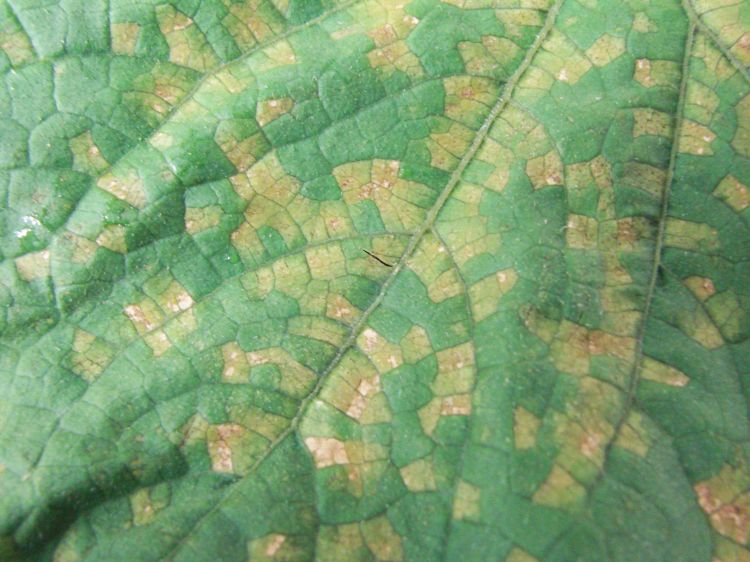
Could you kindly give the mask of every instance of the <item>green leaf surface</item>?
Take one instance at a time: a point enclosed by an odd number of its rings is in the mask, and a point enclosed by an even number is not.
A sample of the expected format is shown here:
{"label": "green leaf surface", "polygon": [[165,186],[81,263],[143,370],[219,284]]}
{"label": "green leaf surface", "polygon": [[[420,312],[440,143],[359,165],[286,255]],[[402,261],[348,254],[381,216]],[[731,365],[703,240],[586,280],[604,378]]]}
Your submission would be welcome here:
{"label": "green leaf surface", "polygon": [[204,0],[0,0],[0,313],[0,560],[56,561],[585,562],[748,562],[750,525],[750,6],[747,0]]}

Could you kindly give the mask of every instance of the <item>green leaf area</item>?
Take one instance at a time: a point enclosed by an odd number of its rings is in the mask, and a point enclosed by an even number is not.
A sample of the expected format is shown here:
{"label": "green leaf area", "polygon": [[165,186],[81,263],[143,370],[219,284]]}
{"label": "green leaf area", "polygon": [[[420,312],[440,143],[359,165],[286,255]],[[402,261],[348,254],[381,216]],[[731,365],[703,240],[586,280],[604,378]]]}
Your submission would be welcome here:
{"label": "green leaf area", "polygon": [[750,556],[750,1],[746,0],[262,0],[0,0],[0,561],[640,562],[748,562]]}

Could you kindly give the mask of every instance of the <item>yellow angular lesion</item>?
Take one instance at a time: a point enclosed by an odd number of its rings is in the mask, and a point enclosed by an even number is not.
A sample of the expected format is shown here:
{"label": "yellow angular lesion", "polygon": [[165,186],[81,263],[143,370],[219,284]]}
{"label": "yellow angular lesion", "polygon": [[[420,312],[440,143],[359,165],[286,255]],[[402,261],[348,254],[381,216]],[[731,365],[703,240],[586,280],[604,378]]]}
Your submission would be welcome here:
{"label": "yellow angular lesion", "polygon": [[209,426],[206,433],[207,445],[213,471],[223,473],[237,473],[237,469],[236,464],[238,459],[234,452],[241,447],[242,441],[245,436],[248,432],[246,428],[236,423],[227,423]]}
{"label": "yellow angular lesion", "polygon": [[366,200],[372,201],[377,207],[386,229],[392,231],[412,230],[421,224],[426,213],[424,206],[431,200],[432,192],[429,188],[419,183],[402,179],[399,175],[401,165],[399,161],[375,159],[371,161],[359,161],[337,166],[332,173],[341,189],[345,203],[350,206]]}
{"label": "yellow angular lesion", "polygon": [[620,428],[619,433],[615,442],[617,446],[627,450],[641,457],[645,457],[650,447],[652,440],[646,429],[646,422],[643,416],[639,413],[632,410]]}
{"label": "yellow angular lesion", "polygon": [[670,217],[668,216],[665,231],[665,239],[664,243],[666,246],[696,251],[710,251],[720,249],[720,244],[718,231],[709,225],[704,223],[698,223]]}
{"label": "yellow angular lesion", "polygon": [[515,448],[520,450],[532,448],[536,445],[537,435],[543,421],[531,412],[521,406],[517,406],[514,411],[514,428],[513,428]]}
{"label": "yellow angular lesion", "polygon": [[132,56],[135,52],[140,31],[140,27],[137,23],[125,22],[111,23],[110,30],[112,51],[117,54],[123,55]]}
{"label": "yellow angular lesion", "polygon": [[109,167],[109,163],[103,157],[99,149],[94,142],[90,131],[87,131],[71,139],[69,143],[73,157],[73,169],[82,172],[94,175],[100,173]]}
{"label": "yellow angular lesion", "polygon": [[360,526],[365,543],[370,551],[374,556],[375,560],[385,562],[403,562],[404,556],[402,542],[401,538],[393,528],[386,515],[381,515],[361,522]]}
{"label": "yellow angular lesion", "polygon": [[662,86],[667,87],[679,80],[680,72],[679,66],[675,61],[659,60],[654,60],[644,58],[636,60],[633,79],[645,87],[650,88],[658,86]]}
{"label": "yellow angular lesion", "polygon": [[745,313],[741,303],[736,293],[730,289],[718,293],[707,300],[705,306],[711,318],[721,333],[723,337],[730,341],[739,341],[744,333],[745,319]]}
{"label": "yellow angular lesion", "polygon": [[389,406],[385,396],[382,392],[379,373],[363,354],[350,352],[346,354],[331,374],[328,382],[320,394],[321,399],[361,424],[368,424],[388,422],[391,418]]}
{"label": "yellow angular lesion", "polygon": [[[576,84],[592,67],[591,61],[578,49],[574,43],[558,30],[553,29],[543,46],[535,61],[535,67],[544,71],[555,80],[572,85]],[[524,88],[529,88],[533,84],[529,81],[524,80],[518,85]],[[549,82],[546,89],[553,84]],[[544,86],[543,83],[536,86]]]}
{"label": "yellow angular lesion", "polygon": [[292,541],[289,536],[277,533],[272,533],[263,537],[253,540],[248,543],[248,550],[249,560],[256,562],[270,562],[274,560],[281,560],[281,561],[302,559],[303,554]]}
{"label": "yellow angular lesion", "polygon": [[554,465],[545,481],[537,490],[532,497],[532,502],[553,507],[563,507],[568,508],[578,506],[584,498],[586,493],[585,488],[578,482],[566,471],[558,465]]}
{"label": "yellow angular lesion", "polygon": [[529,554],[525,551],[518,547],[514,547],[510,552],[508,556],[505,560],[505,562],[538,562],[537,558]]}
{"label": "yellow angular lesion", "polygon": [[636,138],[643,135],[654,135],[672,139],[672,118],[668,114],[649,108],[638,108],[633,110],[634,121],[633,134]]}
{"label": "yellow angular lesion", "polygon": [[432,344],[426,331],[421,326],[413,325],[399,343],[405,361],[412,364],[417,362],[433,352]]}
{"label": "yellow angular lesion", "polygon": [[562,161],[557,150],[553,149],[546,154],[529,160],[526,165],[526,173],[534,189],[539,189],[551,186],[559,186],[564,184],[564,170]]}
{"label": "yellow angular lesion", "polygon": [[473,390],[475,379],[475,361],[473,345],[468,342],[454,347],[438,351],[436,355],[438,366],[437,376],[430,386],[436,396],[448,396],[466,394]]}
{"label": "yellow angular lesion", "polygon": [[246,171],[261,157],[268,152],[269,144],[266,138],[262,132],[247,131],[250,120],[232,120],[221,122],[216,130],[215,137],[216,142],[229,160],[240,173]]}
{"label": "yellow angular lesion", "polygon": [[598,38],[585,52],[587,57],[595,66],[600,67],[604,66],[616,59],[625,52],[625,39],[605,33]]}
{"label": "yellow angular lesion", "polygon": [[712,556],[712,562],[750,562],[750,551],[746,546],[742,546],[721,536],[714,536],[714,551]]}
{"label": "yellow angular lesion", "polygon": [[317,377],[314,372],[297,361],[283,348],[274,347],[248,352],[246,356],[251,368],[263,365],[276,365],[282,374],[277,384],[279,391],[293,398],[303,398],[312,388]]}
{"label": "yellow angular lesion", "polygon": [[678,328],[686,335],[708,349],[716,349],[724,345],[724,340],[721,333],[707,312],[703,307],[697,306],[691,310],[681,310],[676,313],[676,323]]}
{"label": "yellow angular lesion", "polygon": [[16,269],[20,278],[26,281],[31,281],[48,277],[50,274],[50,252],[47,250],[43,250],[30,253],[17,257],[14,261]]}
{"label": "yellow angular lesion", "polygon": [[485,35],[477,42],[459,42],[458,48],[468,74],[482,76],[495,77],[498,73],[503,74],[505,67],[515,59],[520,52],[520,48],[512,41],[505,37],[497,37],[493,35]]}
{"label": "yellow angular lesion", "polygon": [[690,154],[701,156],[706,156],[714,154],[711,144],[716,138],[716,134],[704,125],[691,120],[683,120],[680,131],[679,146],[680,152]]}
{"label": "yellow angular lesion", "polygon": [[98,246],[106,248],[114,252],[126,254],[127,250],[126,231],[125,226],[118,224],[114,224],[105,226],[96,238],[96,243]]}
{"label": "yellow angular lesion", "polygon": [[398,367],[403,364],[403,358],[401,349],[399,345],[389,342],[386,338],[373,329],[368,327],[361,333],[357,339],[357,345],[370,359],[381,374],[384,374]]}
{"label": "yellow angular lesion", "polygon": [[163,4],[156,7],[156,15],[159,27],[167,42],[170,51],[169,60],[173,63],[191,68],[200,72],[204,72],[216,65],[219,61],[206,39],[202,31],[196,26],[191,18],[168,4]]}
{"label": "yellow angular lesion", "polygon": [[712,526],[716,532],[743,545],[747,543],[750,538],[750,472],[744,464],[737,466],[725,464],[716,476],[693,485],[700,506],[707,515]]}
{"label": "yellow angular lesion", "polygon": [[387,77],[396,71],[400,71],[412,77],[417,78],[424,76],[424,71],[419,59],[410,49],[405,40],[399,40],[392,43],[372,49],[367,55],[370,66],[374,69],[384,72]]}
{"label": "yellow angular lesion", "polygon": [[28,36],[17,21],[13,18],[5,18],[0,24],[0,48],[6,55],[12,65],[20,65],[34,60],[36,57],[33,47]]}
{"label": "yellow angular lesion", "polygon": [[480,501],[481,497],[481,490],[476,486],[463,480],[459,480],[455,491],[452,516],[454,520],[470,520],[477,521],[480,519],[481,511]]}
{"label": "yellow angular lesion", "polygon": [[478,322],[488,317],[498,310],[502,298],[513,289],[518,279],[518,275],[514,269],[510,268],[495,273],[482,279],[470,287],[468,291],[471,306],[472,314],[474,321]]}
{"label": "yellow angular lesion", "polygon": [[427,148],[431,156],[431,165],[437,168],[447,171],[453,170],[458,164],[462,156],[466,151],[475,135],[474,131],[458,122],[450,121],[442,121],[430,135],[426,143]]}
{"label": "yellow angular lesion", "polygon": [[153,487],[140,489],[129,496],[133,526],[140,526],[146,525],[153,521],[157,513],[169,505],[171,497],[169,487],[165,484],[161,484]]}
{"label": "yellow angular lesion", "polygon": [[474,127],[482,120],[497,99],[498,88],[494,81],[483,77],[473,76],[456,76],[443,79],[443,83],[445,91],[445,106],[444,115],[453,121],[460,123],[469,127]]}
{"label": "yellow angular lesion", "polygon": [[688,376],[683,372],[673,367],[649,357],[645,356],[642,361],[640,371],[640,377],[645,380],[649,380],[658,383],[676,387],[682,387],[688,384],[690,380]]}
{"label": "yellow angular lesion", "polygon": [[431,457],[426,457],[415,461],[401,468],[400,472],[402,479],[408,490],[413,492],[432,491],[436,490],[437,486],[433,469]]}
{"label": "yellow angular lesion", "polygon": [[222,380],[228,383],[248,383],[250,376],[250,364],[245,353],[236,342],[228,342],[222,346],[221,350],[223,359]]}
{"label": "yellow angular lesion", "polygon": [[722,179],[712,193],[712,195],[722,200],[736,212],[740,212],[750,207],[750,188],[731,175],[729,175]]}
{"label": "yellow angular lesion", "polygon": [[347,262],[340,245],[336,243],[328,245],[310,248],[305,251],[305,258],[309,268],[310,274],[313,279],[332,280],[345,276],[347,273]]}
{"label": "yellow angular lesion", "polygon": [[731,143],[735,150],[743,156],[750,157],[750,94],[748,94],[736,105],[735,110],[737,122],[737,127]]}
{"label": "yellow angular lesion", "polygon": [[72,363],[72,371],[88,382],[94,382],[110,363],[114,357],[114,351],[105,341],[86,331],[81,329],[76,329],[73,339],[71,363]]}
{"label": "yellow angular lesion", "polygon": [[573,214],[569,214],[565,229],[566,239],[566,244],[569,248],[587,250],[593,250],[597,248],[599,243],[598,237],[599,235],[599,222],[595,219],[583,215]]}
{"label": "yellow angular lesion", "polygon": [[282,40],[271,43],[256,55],[252,57],[252,61],[258,72],[265,72],[283,66],[296,64],[297,60],[294,50],[291,45],[287,40]]}
{"label": "yellow angular lesion", "polygon": [[223,208],[214,205],[203,207],[186,207],[185,212],[185,229],[190,234],[195,234],[219,225],[223,214]]}
{"label": "yellow angular lesion", "polygon": [[714,283],[710,278],[698,276],[691,276],[684,279],[683,282],[694,295],[701,301],[705,301],[717,292]]}
{"label": "yellow angular lesion", "polygon": [[229,12],[222,20],[222,24],[242,50],[246,50],[255,45],[273,36],[282,27],[269,18],[264,18],[262,13],[258,9],[259,2],[255,0],[245,0],[241,2],[237,2],[230,0],[221,0]]}
{"label": "yellow angular lesion", "polygon": [[255,117],[259,125],[262,127],[275,120],[285,114],[289,113],[295,104],[292,99],[288,97],[277,98],[268,99],[257,102],[256,109],[256,113]]}
{"label": "yellow angular lesion", "polygon": [[139,209],[143,208],[146,204],[147,198],[143,182],[135,170],[131,168],[127,168],[121,172],[109,172],[100,177],[96,185],[103,190]]}

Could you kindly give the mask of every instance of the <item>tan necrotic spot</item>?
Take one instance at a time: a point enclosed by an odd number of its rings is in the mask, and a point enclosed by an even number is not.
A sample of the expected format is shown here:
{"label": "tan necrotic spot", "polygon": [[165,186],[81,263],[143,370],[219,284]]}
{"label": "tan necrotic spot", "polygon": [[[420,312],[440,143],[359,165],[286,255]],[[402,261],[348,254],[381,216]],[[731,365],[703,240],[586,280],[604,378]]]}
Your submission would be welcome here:
{"label": "tan necrotic spot", "polygon": [[747,185],[742,183],[731,174],[722,179],[715,189],[712,194],[723,201],[735,211],[740,212],[746,210],[750,205],[750,190]]}
{"label": "tan necrotic spot", "polygon": [[282,98],[270,99],[257,102],[256,110],[256,119],[259,125],[262,127],[273,121],[291,110],[294,104],[293,99],[286,97]]}
{"label": "tan necrotic spot", "polygon": [[135,23],[125,23],[111,23],[111,39],[112,49],[116,54],[127,55],[134,55],[140,30],[140,26]]}
{"label": "tan necrotic spot", "polygon": [[19,275],[23,280],[28,281],[45,278],[50,275],[50,253],[47,249],[42,251],[30,253],[16,258],[14,262]]}
{"label": "tan necrotic spot", "polygon": [[243,427],[237,424],[228,423],[209,427],[207,432],[208,448],[213,470],[216,472],[229,473],[234,473],[233,450],[237,445],[237,441],[248,431]]}
{"label": "tan necrotic spot", "polygon": [[96,185],[103,190],[139,209],[144,207],[146,202],[146,195],[143,183],[134,170],[127,170],[124,175],[116,175],[110,172],[101,177]]}
{"label": "tan necrotic spot", "polygon": [[546,187],[563,185],[564,181],[563,164],[557,151],[553,149],[545,155],[534,158],[528,161],[526,167],[526,173],[529,178],[534,189],[538,189]]}
{"label": "tan necrotic spot", "polygon": [[726,464],[718,474],[709,480],[697,483],[694,488],[700,506],[708,516],[712,526],[716,532],[732,539],[741,544],[746,544],[750,536],[750,482],[745,467],[736,467]]}
{"label": "tan necrotic spot", "polygon": [[323,468],[335,465],[343,465],[349,463],[349,459],[344,442],[334,438],[322,437],[307,437],[304,441],[306,446],[313,456],[317,468]]}
{"label": "tan necrotic spot", "polygon": [[188,16],[175,9],[171,5],[165,4],[156,7],[156,14],[160,29],[166,40],[170,50],[170,61],[180,65],[188,67],[201,72],[205,71],[217,64],[218,60],[203,34]]}

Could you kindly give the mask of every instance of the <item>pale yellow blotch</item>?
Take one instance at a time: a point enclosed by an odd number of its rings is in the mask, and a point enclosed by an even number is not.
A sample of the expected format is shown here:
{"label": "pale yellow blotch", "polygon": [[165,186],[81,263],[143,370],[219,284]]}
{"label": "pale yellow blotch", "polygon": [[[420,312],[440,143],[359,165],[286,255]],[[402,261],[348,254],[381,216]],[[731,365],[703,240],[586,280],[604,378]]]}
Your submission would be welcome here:
{"label": "pale yellow blotch", "polygon": [[326,317],[343,322],[349,325],[353,324],[361,315],[361,311],[350,302],[343,296],[339,294],[332,293],[327,295],[326,306]]}
{"label": "pale yellow blotch", "polygon": [[708,349],[715,349],[724,345],[724,340],[720,332],[715,324],[706,312],[701,307],[697,307],[693,310],[680,310],[677,314],[677,326],[682,332]]}
{"label": "pale yellow blotch", "polygon": [[247,358],[251,367],[268,364],[276,365],[283,374],[278,384],[278,388],[285,394],[295,398],[301,398],[307,395],[317,378],[316,374],[298,362],[284,348],[269,348],[247,353]]}
{"label": "pale yellow blotch", "polygon": [[745,466],[734,466],[726,464],[716,476],[695,485],[694,489],[700,506],[708,516],[712,526],[716,532],[737,542],[742,545],[746,544],[750,536],[750,474]]}
{"label": "pale yellow blotch", "polygon": [[400,366],[403,362],[402,352],[399,346],[388,341],[381,335],[371,328],[366,328],[357,339],[357,344],[369,357],[380,373],[386,373]]}
{"label": "pale yellow blotch", "polygon": [[365,543],[374,556],[376,561],[391,562],[401,562],[403,559],[403,550],[401,538],[395,531],[388,520],[387,516],[383,515],[378,517],[364,521],[360,524],[363,537]]}
{"label": "pale yellow blotch", "polygon": [[347,274],[346,260],[339,244],[332,244],[308,249],[305,252],[305,256],[310,272],[311,278],[316,279],[331,280],[342,277]]}
{"label": "pale yellow blotch", "polygon": [[554,507],[570,507],[579,503],[585,496],[585,488],[579,483],[565,470],[556,464],[553,467],[545,481],[534,494],[532,498],[533,502]]}
{"label": "pale yellow blotch", "polygon": [[647,454],[651,440],[647,434],[643,417],[639,412],[631,411],[626,421],[621,427],[615,443],[616,445],[642,457]]}
{"label": "pale yellow blotch", "polygon": [[207,443],[213,471],[223,473],[234,473],[233,449],[237,444],[238,439],[245,435],[247,431],[243,426],[233,423],[228,423],[211,426],[207,432]]}
{"label": "pale yellow blotch", "polygon": [[139,303],[129,305],[124,308],[124,313],[130,320],[138,333],[142,335],[155,329],[162,323],[164,318],[160,309],[152,299],[145,299]]}
{"label": "pale yellow blotch", "polygon": [[481,492],[479,488],[463,480],[459,480],[456,488],[453,506],[453,520],[479,520],[480,516],[480,500]]}
{"label": "pale yellow blotch", "polygon": [[431,491],[437,488],[431,460],[428,456],[428,458],[419,459],[400,469],[400,473],[406,487],[413,492]]}
{"label": "pale yellow blotch", "polygon": [[20,256],[14,261],[18,274],[23,280],[28,281],[45,278],[50,275],[50,254],[48,250],[42,250],[42,251],[30,253]]}
{"label": "pale yellow blotch", "polygon": [[262,57],[254,58],[253,61],[257,66],[258,72],[264,72],[271,69],[296,63],[296,57],[293,49],[290,43],[285,40],[281,40],[270,44],[262,50]]}
{"label": "pale yellow blotch", "polygon": [[625,40],[621,37],[616,37],[609,34],[603,34],[586,50],[586,55],[595,66],[601,67],[607,65],[625,52]]}
{"label": "pale yellow blotch", "polygon": [[502,270],[479,281],[470,287],[468,291],[470,300],[473,318],[477,323],[491,315],[497,310],[503,296],[510,292],[515,285],[518,279],[518,275],[514,269],[511,268]]}
{"label": "pale yellow blotch", "polygon": [[144,337],[145,342],[152,350],[155,357],[160,357],[170,349],[172,345],[172,343],[166,333],[162,330],[157,330],[148,333]]}
{"label": "pale yellow blotch", "polygon": [[565,35],[553,29],[548,39],[543,45],[543,51],[536,57],[536,65],[544,70],[556,80],[573,85],[592,67],[591,62]]}
{"label": "pale yellow blotch", "polygon": [[258,562],[265,562],[277,559],[281,560],[294,559],[295,552],[289,548],[291,546],[287,536],[281,534],[273,533],[249,542],[248,547],[249,561]]}
{"label": "pale yellow blotch", "polygon": [[683,372],[675,368],[661,362],[655,360],[649,357],[644,357],[642,362],[641,371],[641,378],[663,384],[676,387],[682,387],[688,384],[690,380],[688,376]]}
{"label": "pale yellow blotch", "polygon": [[169,504],[169,493],[166,487],[161,486],[156,488],[147,488],[138,490],[130,496],[130,505],[132,516],[133,525],[138,526],[148,525],[155,517],[157,513]]}
{"label": "pale yellow blotch", "polygon": [[468,416],[471,414],[472,406],[471,394],[461,394],[443,397],[440,412],[441,416]]}
{"label": "pale yellow blotch", "polygon": [[268,145],[267,141],[264,135],[260,132],[247,136],[243,134],[235,123],[225,121],[218,126],[215,136],[215,140],[228,159],[235,167],[240,172],[246,171],[266,152]]}
{"label": "pale yellow blotch", "polygon": [[97,237],[96,242],[98,246],[106,248],[114,252],[125,254],[127,252],[126,231],[125,227],[123,225],[115,224],[104,227]]}
{"label": "pale yellow blotch", "polygon": [[103,190],[139,209],[144,207],[147,199],[143,183],[133,170],[128,170],[127,174],[122,176],[117,176],[111,172],[104,175],[97,181],[97,186]]}
{"label": "pale yellow blotch", "polygon": [[72,364],[72,370],[88,382],[94,382],[98,377],[109,364],[114,356],[114,351],[102,340],[90,333],[80,329],[76,329],[74,336],[72,348],[73,351],[71,360]]}
{"label": "pale yellow blotch", "polygon": [[701,156],[706,156],[714,154],[710,144],[715,140],[716,136],[708,127],[690,120],[684,120],[681,127],[679,143],[680,152]]}
{"label": "pale yellow blotch", "polygon": [[219,61],[203,34],[189,17],[168,4],[156,6],[156,14],[160,30],[164,36],[170,49],[169,60],[173,63],[191,68],[200,72],[205,71],[216,65]]}
{"label": "pale yellow blotch", "polygon": [[634,72],[634,79],[645,87],[649,88],[657,86],[667,86],[679,78],[680,70],[678,64],[672,61],[660,60],[651,60],[646,58],[636,60]]}
{"label": "pale yellow blotch", "polygon": [[474,350],[472,344],[468,342],[457,346],[437,352],[436,356],[438,364],[438,374],[430,387],[437,396],[448,396],[458,394],[464,394],[470,392],[473,388],[475,376],[475,367]]}
{"label": "pale yellow blotch", "polygon": [[223,27],[228,31],[240,48],[244,51],[257,44],[273,36],[274,31],[269,23],[265,18],[262,12],[258,11],[256,2],[246,0],[241,3],[231,3],[225,0],[224,3],[229,12],[222,20]]}
{"label": "pale yellow blotch", "polygon": [[687,221],[671,217],[669,217],[666,223],[665,236],[665,246],[697,251],[717,250],[720,246],[718,231],[707,224]]}
{"label": "pale yellow blotch", "polygon": [[186,231],[190,234],[194,234],[219,225],[223,212],[220,206],[210,206],[197,208],[195,207],[187,207],[185,210],[185,225]]}
{"label": "pale yellow blotch", "polygon": [[230,342],[223,345],[221,349],[223,358],[222,381],[229,383],[245,383],[249,381],[250,370],[250,366],[245,353],[236,342]]}
{"label": "pale yellow blotch", "polygon": [[538,189],[555,185],[563,185],[564,181],[564,177],[563,164],[557,151],[553,149],[545,155],[529,160],[526,165],[526,173],[529,178],[534,189]]}
{"label": "pale yellow blotch", "polygon": [[502,192],[506,186],[510,176],[510,164],[513,160],[513,155],[512,151],[491,138],[486,137],[475,157],[476,160],[484,162],[492,166],[492,171],[482,185],[497,192]]}
{"label": "pale yellow blotch", "polygon": [[270,99],[257,102],[256,119],[259,125],[262,127],[278,118],[282,115],[288,113],[292,108],[294,104],[293,99],[286,97],[282,98]]}
{"label": "pale yellow blotch", "polygon": [[644,135],[654,135],[668,138],[672,138],[672,119],[668,114],[648,108],[638,108],[633,110],[634,121],[633,136],[638,137]]}
{"label": "pale yellow blotch", "polygon": [[735,112],[737,115],[737,128],[734,133],[734,137],[732,140],[732,147],[743,156],[750,156],[750,93],[739,102],[735,108]]}
{"label": "pale yellow blotch", "polygon": [[528,449],[536,446],[537,433],[541,426],[541,421],[538,417],[521,406],[517,406],[514,411],[514,436],[516,449]]}
{"label": "pale yellow blotch", "polygon": [[457,122],[451,122],[446,130],[440,129],[439,131],[431,133],[429,139],[426,144],[431,156],[431,165],[440,169],[447,171],[453,170],[460,160],[460,155],[464,154],[468,148],[474,135],[473,130]]}
{"label": "pale yellow blotch", "polygon": [[178,313],[183,312],[189,309],[194,305],[194,301],[188,292],[181,284],[176,281],[172,280],[159,296],[158,303],[163,309],[172,313]]}
{"label": "pale yellow blotch", "polygon": [[508,556],[505,560],[505,562],[538,562],[537,558],[532,556],[523,550],[518,547],[514,547],[510,552]]}
{"label": "pale yellow blotch", "polygon": [[597,220],[583,215],[574,214],[570,214],[567,221],[565,233],[566,233],[566,243],[568,247],[575,249],[591,250],[597,248],[598,244],[598,240],[599,224]]}
{"label": "pale yellow blotch", "polygon": [[68,231],[63,234],[61,238],[62,245],[69,254],[71,260],[76,263],[81,264],[87,264],[97,251],[98,245],[87,238],[78,235]]}
{"label": "pale yellow blotch", "polygon": [[735,211],[739,212],[743,211],[750,206],[750,190],[747,185],[742,183],[731,174],[722,179],[712,194],[723,201]]}
{"label": "pale yellow blotch", "polygon": [[140,30],[140,26],[136,23],[111,23],[111,42],[113,52],[117,54],[132,56],[135,52]]}
{"label": "pale yellow blotch", "polygon": [[517,56],[520,50],[518,46],[510,40],[504,37],[498,37],[491,35],[481,37],[481,42],[459,42],[458,46],[460,54],[467,72],[472,75],[494,76],[497,71],[502,69]]}
{"label": "pale yellow blotch", "polygon": [[[8,57],[12,65],[19,65],[33,60],[35,57],[34,51],[29,38],[23,30],[10,23],[13,28],[0,30],[0,47]],[[11,22],[5,21],[6,25]]]}
{"label": "pale yellow blotch", "polygon": [[69,145],[74,158],[73,169],[82,172],[92,174],[97,174],[108,168],[109,164],[103,157],[99,149],[94,143],[93,138],[89,130],[69,140]]}
{"label": "pale yellow blotch", "polygon": [[411,363],[415,363],[432,353],[433,349],[427,333],[421,326],[413,325],[401,341],[399,345],[402,351],[404,361]]}
{"label": "pale yellow blotch", "polygon": [[304,441],[308,449],[313,456],[315,464],[317,468],[323,468],[335,465],[341,465],[350,463],[344,442],[334,438],[322,437],[307,437]]}
{"label": "pale yellow blotch", "polygon": [[695,296],[701,301],[705,301],[716,293],[716,289],[713,282],[710,278],[698,276],[692,276],[683,280],[684,283]]}
{"label": "pale yellow blotch", "polygon": [[367,56],[370,66],[374,69],[383,71],[388,77],[397,70],[416,78],[423,77],[424,71],[418,57],[411,51],[406,41],[400,40],[381,47],[377,47],[368,53]]}
{"label": "pale yellow blotch", "polygon": [[658,31],[658,28],[654,22],[648,18],[648,16],[643,12],[638,12],[635,16],[633,22],[633,30],[642,33],[648,33]]}
{"label": "pale yellow blotch", "polygon": [[732,541],[719,536],[713,537],[714,549],[711,562],[750,562],[750,551],[744,546],[739,545]]}

